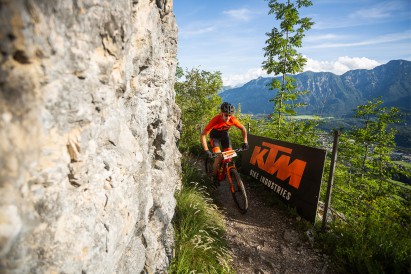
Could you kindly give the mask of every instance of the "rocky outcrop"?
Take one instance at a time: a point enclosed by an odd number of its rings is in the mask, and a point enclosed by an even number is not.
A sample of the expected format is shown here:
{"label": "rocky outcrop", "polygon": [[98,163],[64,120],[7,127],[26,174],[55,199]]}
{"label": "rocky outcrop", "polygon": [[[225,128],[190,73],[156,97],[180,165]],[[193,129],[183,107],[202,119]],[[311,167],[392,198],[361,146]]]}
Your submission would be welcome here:
{"label": "rocky outcrop", "polygon": [[176,66],[177,30],[172,8],[172,0],[73,0],[53,1],[31,0],[0,0],[0,59],[0,273],[157,273],[166,270],[172,253],[173,235],[171,221],[175,206],[174,193],[180,182],[180,161],[176,143],[179,137],[176,128],[180,113],[175,103],[173,86]]}

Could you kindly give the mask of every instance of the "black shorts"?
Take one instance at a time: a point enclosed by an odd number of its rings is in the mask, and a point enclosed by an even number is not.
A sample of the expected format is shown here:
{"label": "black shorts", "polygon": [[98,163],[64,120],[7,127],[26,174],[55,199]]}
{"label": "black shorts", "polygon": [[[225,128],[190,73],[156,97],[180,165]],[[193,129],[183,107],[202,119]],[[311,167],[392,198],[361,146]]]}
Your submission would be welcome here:
{"label": "black shorts", "polygon": [[218,131],[214,129],[210,132],[210,142],[214,153],[219,152],[221,152],[221,147],[223,151],[228,149],[229,147],[231,150],[231,141],[229,137],[228,131]]}

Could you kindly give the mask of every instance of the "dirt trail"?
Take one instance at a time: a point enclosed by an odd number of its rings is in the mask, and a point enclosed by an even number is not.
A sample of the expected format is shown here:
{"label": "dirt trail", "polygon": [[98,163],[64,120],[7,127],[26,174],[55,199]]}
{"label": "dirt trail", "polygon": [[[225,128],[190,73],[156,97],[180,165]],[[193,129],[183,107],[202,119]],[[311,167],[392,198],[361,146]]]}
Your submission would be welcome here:
{"label": "dirt trail", "polygon": [[227,230],[227,235],[229,246],[233,254],[233,263],[236,273],[242,274],[247,273],[303,273],[307,274],[316,273],[335,273],[330,265],[328,257],[312,247],[307,235],[303,232],[296,229],[298,220],[294,217],[287,216],[287,214],[284,210],[265,205],[253,190],[254,189],[245,183],[249,200],[249,208],[246,214],[241,214],[238,210],[229,190],[227,182],[225,180],[216,190],[211,193],[223,212]]}

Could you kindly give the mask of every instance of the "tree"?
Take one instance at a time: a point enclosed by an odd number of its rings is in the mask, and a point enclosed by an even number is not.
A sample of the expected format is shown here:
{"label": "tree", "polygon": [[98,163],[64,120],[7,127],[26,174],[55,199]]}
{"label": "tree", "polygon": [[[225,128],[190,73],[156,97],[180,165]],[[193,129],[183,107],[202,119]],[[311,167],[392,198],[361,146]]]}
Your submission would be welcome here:
{"label": "tree", "polygon": [[383,103],[379,97],[362,105],[358,106],[354,115],[361,123],[341,135],[339,146],[337,167],[335,175],[332,205],[334,210],[343,214],[343,222],[336,222],[332,224],[332,231],[324,242],[332,252],[334,256],[334,261],[346,267],[346,271],[357,273],[402,273],[408,271],[411,251],[410,240],[410,189],[390,179],[400,171],[390,157],[395,146],[394,137],[395,133],[394,124],[398,122],[401,117],[398,109],[382,107]]}
{"label": "tree", "polygon": [[357,169],[362,178],[365,176],[371,176],[383,180],[387,180],[391,178],[392,174],[392,170],[390,167],[394,166],[390,158],[395,146],[394,138],[396,131],[392,125],[400,121],[400,114],[398,109],[394,107],[389,109],[381,106],[383,101],[377,98],[364,105],[358,106],[354,117],[361,119],[363,122],[363,127],[358,127],[349,132],[349,138],[356,142],[351,144],[351,148],[356,147],[355,154],[351,156],[351,162]]}
{"label": "tree", "polygon": [[271,32],[266,34],[269,38],[265,41],[267,45],[264,49],[267,60],[263,62],[263,67],[269,74],[282,75],[282,81],[274,79],[269,89],[273,90],[277,89],[278,91],[272,100],[274,103],[274,113],[277,113],[278,125],[279,129],[284,120],[283,115],[295,115],[295,109],[304,105],[294,103],[298,97],[309,91],[296,91],[295,79],[286,74],[295,74],[302,71],[307,60],[301,54],[297,52],[296,48],[302,47],[302,40],[305,35],[304,32],[310,29],[314,23],[308,17],[300,18],[298,10],[304,7],[312,6],[312,2],[308,0],[298,0],[294,2],[287,0],[287,3],[280,3],[276,0],[269,0],[269,14],[275,14],[276,20],[280,20],[280,24],[279,28],[274,27]]}
{"label": "tree", "polygon": [[179,106],[182,112],[182,134],[179,146],[181,150],[191,150],[196,147],[200,148],[200,144],[199,140],[200,136],[200,129],[206,125],[211,118],[218,112],[218,107],[221,103],[221,99],[217,94],[222,86],[221,72],[210,72],[197,69],[199,68],[194,68],[189,71],[184,72],[179,66],[177,69],[176,76],[177,80],[174,87],[176,92],[176,102]]}

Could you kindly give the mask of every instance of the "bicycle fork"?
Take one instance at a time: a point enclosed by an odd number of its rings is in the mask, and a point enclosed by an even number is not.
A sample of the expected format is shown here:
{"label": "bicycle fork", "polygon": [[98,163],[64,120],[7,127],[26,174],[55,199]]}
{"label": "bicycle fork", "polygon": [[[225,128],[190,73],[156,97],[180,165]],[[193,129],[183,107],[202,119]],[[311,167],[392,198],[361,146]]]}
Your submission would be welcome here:
{"label": "bicycle fork", "polygon": [[228,181],[229,183],[231,192],[234,193],[235,191],[234,185],[233,182],[231,175],[231,169],[235,169],[235,167],[231,165],[232,166],[227,165],[226,169]]}

